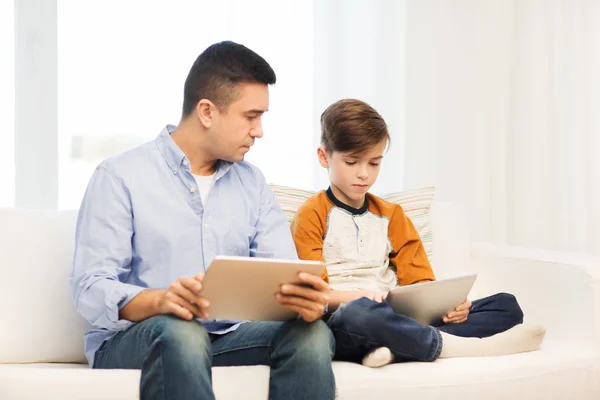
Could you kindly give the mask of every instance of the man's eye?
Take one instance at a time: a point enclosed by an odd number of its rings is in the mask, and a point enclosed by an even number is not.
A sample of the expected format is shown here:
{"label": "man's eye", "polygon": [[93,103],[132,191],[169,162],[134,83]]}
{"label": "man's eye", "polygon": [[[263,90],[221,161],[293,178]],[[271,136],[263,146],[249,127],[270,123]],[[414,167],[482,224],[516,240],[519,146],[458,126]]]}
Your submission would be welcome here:
{"label": "man's eye", "polygon": [[377,166],[380,164],[378,163],[369,163],[373,166]]}
{"label": "man's eye", "polygon": [[251,121],[257,118],[257,116],[247,116],[246,118],[250,121]]}

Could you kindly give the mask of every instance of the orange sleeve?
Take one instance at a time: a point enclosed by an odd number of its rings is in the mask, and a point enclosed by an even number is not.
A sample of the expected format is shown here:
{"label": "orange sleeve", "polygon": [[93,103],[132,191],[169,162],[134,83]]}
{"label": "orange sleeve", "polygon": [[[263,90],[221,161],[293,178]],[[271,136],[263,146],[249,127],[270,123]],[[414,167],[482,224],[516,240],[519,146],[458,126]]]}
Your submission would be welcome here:
{"label": "orange sleeve", "polygon": [[[329,207],[322,197],[325,192],[321,192],[314,196],[301,206],[296,213],[290,225],[290,228],[299,258],[303,260],[312,260],[325,262],[323,254],[323,243],[326,230],[326,220]],[[325,267],[321,277],[328,282],[328,275],[327,270]]]}
{"label": "orange sleeve", "polygon": [[436,280],[418,233],[411,220],[406,215],[400,206],[396,205],[393,210],[389,224],[388,233],[393,249],[390,255],[390,263],[396,267],[399,286],[408,285],[421,282],[431,281]]}

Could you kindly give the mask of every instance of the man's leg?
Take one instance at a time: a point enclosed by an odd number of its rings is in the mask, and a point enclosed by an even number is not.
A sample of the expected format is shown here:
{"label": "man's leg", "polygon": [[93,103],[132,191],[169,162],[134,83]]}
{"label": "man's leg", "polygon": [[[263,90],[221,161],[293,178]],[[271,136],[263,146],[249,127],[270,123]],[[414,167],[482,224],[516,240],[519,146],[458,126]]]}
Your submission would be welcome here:
{"label": "man's leg", "polygon": [[107,368],[142,369],[140,386],[141,399],[214,399],[211,381],[211,342],[205,328],[196,320],[186,321],[173,316],[155,316],[139,323],[124,331],[119,333],[104,344],[95,356],[94,368],[109,369]]}
{"label": "man's leg", "polygon": [[359,362],[373,349],[387,346],[398,361],[434,361],[439,355],[442,348],[442,340],[439,332],[434,327],[421,325],[413,319],[403,315],[396,314],[386,301],[379,303],[366,298],[361,298],[348,303],[340,307],[327,321],[327,325],[331,328],[336,340],[336,359]]}
{"label": "man's leg", "polygon": [[309,324],[301,320],[288,322],[267,322],[257,321],[244,323],[236,331],[223,335],[211,335],[213,342],[213,366],[250,365],[267,365],[271,366],[269,393],[269,399],[333,399],[335,394],[335,384],[331,362],[334,350],[334,340],[331,332],[323,322],[319,321]]}
{"label": "man's leg", "polygon": [[456,336],[467,337],[488,337],[507,330],[523,322],[523,313],[516,299],[512,294],[503,293],[499,293],[491,296],[473,301],[467,321],[460,324],[442,324],[436,327],[442,331]]}

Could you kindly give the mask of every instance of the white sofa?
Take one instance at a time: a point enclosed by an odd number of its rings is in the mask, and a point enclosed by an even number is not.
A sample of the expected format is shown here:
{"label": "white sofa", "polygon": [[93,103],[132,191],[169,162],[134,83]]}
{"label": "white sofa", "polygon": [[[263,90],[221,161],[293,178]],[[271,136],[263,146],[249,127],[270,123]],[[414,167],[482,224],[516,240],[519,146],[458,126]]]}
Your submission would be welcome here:
{"label": "white sofa", "polygon": [[[542,349],[529,353],[501,357],[448,359],[427,363],[394,364],[380,369],[371,369],[354,364],[335,362],[334,367],[340,399],[382,399],[387,398],[422,399],[600,399],[600,259],[585,256],[470,243],[462,214],[450,203],[433,202],[433,254],[436,275],[441,278],[477,270],[479,277],[471,295],[472,299],[499,291],[514,292],[522,305],[526,321],[543,323],[548,330]],[[82,337],[87,325],[74,310],[67,281],[71,265],[76,211],[50,212],[0,209],[0,291],[3,322],[0,331],[0,399],[138,399],[139,370],[91,370],[84,363]],[[214,388],[218,399],[266,399],[268,394],[268,367],[221,367],[213,369]]]}

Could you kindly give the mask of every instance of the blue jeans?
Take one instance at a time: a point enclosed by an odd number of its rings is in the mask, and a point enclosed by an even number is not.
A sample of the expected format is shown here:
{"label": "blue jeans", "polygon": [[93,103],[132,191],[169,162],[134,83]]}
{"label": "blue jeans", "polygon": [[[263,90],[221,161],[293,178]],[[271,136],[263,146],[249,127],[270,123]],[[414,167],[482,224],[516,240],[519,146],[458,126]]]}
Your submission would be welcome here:
{"label": "blue jeans", "polygon": [[140,389],[142,399],[214,399],[211,375],[211,366],[267,365],[271,367],[269,393],[270,399],[334,399],[335,383],[331,362],[335,348],[333,336],[322,320],[309,324],[301,320],[286,322],[248,322],[241,325],[237,330],[224,335],[209,334],[197,320],[186,321],[173,316],[156,316],[136,324],[105,342],[95,354],[94,368],[142,369]]}
{"label": "blue jeans", "polygon": [[467,321],[460,324],[436,324],[429,326],[422,325],[413,319],[403,315],[396,314],[386,301],[380,303],[364,298],[347,303],[334,312],[326,322],[332,331],[336,340],[336,359],[345,361],[360,362],[364,356],[374,349],[380,347],[388,347],[395,356],[396,361],[433,361],[438,358],[442,348],[442,338],[439,331],[462,337],[487,337],[507,330],[523,322],[523,312],[514,296],[506,293],[500,293],[492,296],[473,301]]}

